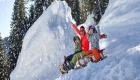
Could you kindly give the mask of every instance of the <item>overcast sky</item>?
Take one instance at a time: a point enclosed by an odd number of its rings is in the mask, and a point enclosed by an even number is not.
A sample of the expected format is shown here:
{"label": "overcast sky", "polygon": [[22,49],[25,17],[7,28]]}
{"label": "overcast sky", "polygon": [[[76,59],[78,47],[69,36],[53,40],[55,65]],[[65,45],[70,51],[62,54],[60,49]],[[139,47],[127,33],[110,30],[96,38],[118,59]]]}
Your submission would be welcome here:
{"label": "overcast sky", "polygon": [[0,0],[0,31],[2,38],[7,37],[11,34],[9,33],[10,31],[10,24],[13,10],[13,5],[15,0]]}

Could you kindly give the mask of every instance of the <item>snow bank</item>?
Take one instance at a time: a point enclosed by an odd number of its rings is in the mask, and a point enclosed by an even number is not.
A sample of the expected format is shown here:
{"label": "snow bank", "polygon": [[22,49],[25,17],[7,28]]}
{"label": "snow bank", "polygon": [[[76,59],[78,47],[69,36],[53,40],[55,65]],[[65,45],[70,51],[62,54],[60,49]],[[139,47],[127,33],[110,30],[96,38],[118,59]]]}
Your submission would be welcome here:
{"label": "snow bank", "polygon": [[23,41],[23,45],[21,53],[20,53],[16,68],[15,69],[10,76],[10,79],[13,80],[46,80],[44,79],[52,80],[56,78],[60,75],[60,73],[58,69],[58,63],[63,62],[63,56],[66,55],[73,53],[74,49],[74,45],[73,40],[74,31],[71,26],[71,20],[69,19],[72,19],[71,14],[71,10],[68,6],[66,2],[63,2],[55,1],[43,13],[39,18],[32,26],[27,33]]}

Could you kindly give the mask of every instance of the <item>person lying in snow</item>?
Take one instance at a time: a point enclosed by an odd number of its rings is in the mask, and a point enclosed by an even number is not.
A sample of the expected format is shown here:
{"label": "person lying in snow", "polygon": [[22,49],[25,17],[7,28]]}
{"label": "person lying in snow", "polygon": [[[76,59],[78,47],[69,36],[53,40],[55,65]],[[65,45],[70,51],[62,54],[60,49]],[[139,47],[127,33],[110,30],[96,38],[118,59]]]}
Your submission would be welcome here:
{"label": "person lying in snow", "polygon": [[[89,42],[89,48],[91,49],[95,47],[98,49],[100,54],[101,54],[102,58],[102,59],[107,57],[108,56],[104,56],[103,52],[103,48],[101,51],[99,45],[100,34],[100,30],[98,25],[97,27],[97,31],[95,27],[96,26],[90,25],[88,29],[88,34],[87,34]],[[106,39],[106,36],[105,37]]]}

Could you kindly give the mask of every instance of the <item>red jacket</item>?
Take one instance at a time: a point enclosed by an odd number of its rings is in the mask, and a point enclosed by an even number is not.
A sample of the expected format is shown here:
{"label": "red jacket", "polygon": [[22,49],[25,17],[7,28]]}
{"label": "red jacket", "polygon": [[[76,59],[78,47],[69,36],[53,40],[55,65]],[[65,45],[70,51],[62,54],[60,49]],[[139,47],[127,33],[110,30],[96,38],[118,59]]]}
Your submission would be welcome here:
{"label": "red jacket", "polygon": [[81,40],[82,51],[88,51],[89,49],[89,41],[88,40],[86,31],[84,31],[84,36],[81,35],[83,34],[81,34],[79,29],[78,29],[76,25],[72,24],[72,26],[75,30],[80,36]]}

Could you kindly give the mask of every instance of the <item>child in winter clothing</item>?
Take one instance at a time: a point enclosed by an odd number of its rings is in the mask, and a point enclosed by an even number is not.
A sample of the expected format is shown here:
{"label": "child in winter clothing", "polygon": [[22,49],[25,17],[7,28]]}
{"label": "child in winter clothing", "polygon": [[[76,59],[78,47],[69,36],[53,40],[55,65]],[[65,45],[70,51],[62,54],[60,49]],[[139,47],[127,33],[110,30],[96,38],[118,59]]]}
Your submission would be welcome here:
{"label": "child in winter clothing", "polygon": [[[81,52],[82,50],[81,45],[81,41],[79,37],[78,36],[77,37],[75,33],[74,36],[73,40],[75,44],[75,52],[72,54],[66,57],[65,55],[64,57],[64,61],[63,66],[66,70],[66,65],[69,64],[71,64],[71,62],[72,59],[75,54]],[[72,66],[73,65],[71,65],[71,66]],[[67,69],[68,71],[68,68]],[[64,72],[65,72],[65,71],[64,70]]]}
{"label": "child in winter clothing", "polygon": [[99,49],[97,50],[101,50],[99,48],[99,46],[100,32],[99,27],[97,27],[97,31],[94,26],[90,25],[92,26],[89,26],[88,38],[90,46],[90,51],[93,47],[97,47]]}
{"label": "child in winter clothing", "polygon": [[74,38],[73,38],[75,45],[75,52],[72,54],[66,57],[65,55],[64,58],[64,63],[66,63],[66,61],[71,61],[72,58],[74,54],[75,54],[82,51],[81,48],[81,41],[79,37],[77,36],[75,35],[77,34],[74,34]]}
{"label": "child in winter clothing", "polygon": [[78,29],[76,25],[72,24],[72,26],[77,33],[79,34],[81,41],[82,51],[88,51],[89,49],[89,42],[87,38],[87,34],[83,25],[82,27],[81,25],[80,30]]}
{"label": "child in winter clothing", "polygon": [[[99,43],[100,35],[100,30],[98,25],[97,27],[97,31],[95,27],[96,26],[90,25],[92,26],[89,26],[88,38],[90,47],[90,50],[95,47],[99,50],[100,53]],[[102,51],[101,54],[102,58],[104,58],[108,56],[104,56]]]}

